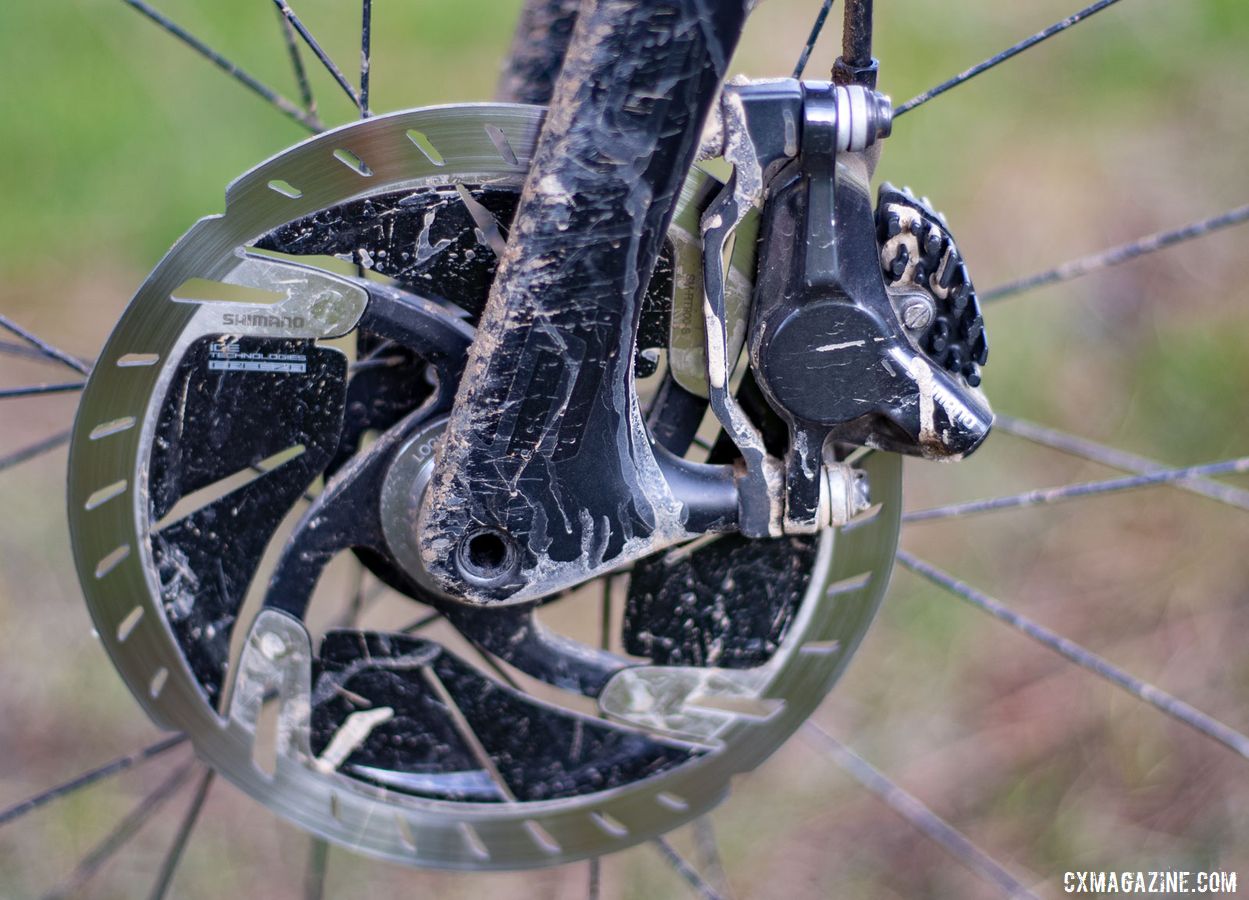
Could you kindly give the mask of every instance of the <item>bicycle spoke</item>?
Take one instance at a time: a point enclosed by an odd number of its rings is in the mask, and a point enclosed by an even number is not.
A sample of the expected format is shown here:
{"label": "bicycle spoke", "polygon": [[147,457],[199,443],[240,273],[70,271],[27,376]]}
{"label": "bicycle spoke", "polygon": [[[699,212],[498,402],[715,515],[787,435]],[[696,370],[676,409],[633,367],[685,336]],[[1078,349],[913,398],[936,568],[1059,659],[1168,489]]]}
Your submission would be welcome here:
{"label": "bicycle spoke", "polygon": [[909,512],[903,515],[902,522],[909,523],[957,518],[989,511],[1045,505],[1085,497],[1125,491],[1143,487],[1191,480],[1204,477],[1237,474],[1249,471],[1249,456],[1236,459],[1184,468],[1168,469],[1135,476],[1034,490],[1014,495],[978,500]]}
{"label": "bicycle spoke", "polygon": [[895,108],[894,119],[936,97],[1053,36],[1075,25],[1117,2],[1119,0],[1099,0],[1091,5],[972,67],[944,82],[924,92]]}
{"label": "bicycle spoke", "polygon": [[[1110,447],[1055,429],[1005,415],[997,414],[994,424],[995,429],[1052,449],[1106,466],[1140,474],[1163,471],[1169,468],[1166,464]],[[1238,508],[1249,510],[1249,491],[1210,480],[1193,479],[1173,482],[1174,487],[1201,495]]]}
{"label": "bicycle spoke", "polygon": [[285,0],[274,0],[275,5],[281,13],[307,45],[313,53],[343,90],[355,106],[362,107],[361,100],[358,94],[345,77],[342,72],[322,48]]}
{"label": "bicycle spoke", "polygon": [[982,302],[996,301],[1044,286],[1069,281],[1088,274],[1118,265],[1151,253],[1249,221],[1249,205],[1245,205],[1219,215],[1172,230],[1153,234],[1132,242],[1070,261],[1046,271],[1012,281],[988,290],[980,295]]}
{"label": "bicycle spoke", "polygon": [[459,736],[482,769],[487,772],[502,796],[507,802],[516,803],[516,798],[512,790],[461,709],[434,670],[428,666],[422,666],[420,670],[421,674],[444,708]]}
{"label": "bicycle spoke", "polygon": [[822,5],[814,21],[812,29],[793,71],[792,77],[799,80],[802,76],[814,47],[822,31],[835,0],[823,0]]}
{"label": "bicycle spoke", "polygon": [[601,893],[601,857],[592,857],[589,861],[589,876],[587,895],[589,900],[599,900]]}
{"label": "bicycle spoke", "polygon": [[720,896],[715,890],[697,871],[691,864],[680,855],[664,837],[657,837],[651,841],[659,850],[671,867],[705,900],[721,900]]}
{"label": "bicycle spoke", "polygon": [[181,766],[139,802],[129,814],[86,856],[81,860],[67,879],[45,895],[45,900],[58,900],[79,894],[83,886],[100,871],[107,862],[131,840],[145,824],[155,816],[169,799],[188,781],[196,764],[192,761]]}
{"label": "bicycle spoke", "polygon": [[470,640],[469,644],[485,665],[489,667],[500,679],[514,689],[523,693],[523,689],[517,681],[503,669],[494,656]]}
{"label": "bicycle spoke", "polygon": [[188,737],[182,733],[164,739],[133,753],[128,754],[16,804],[0,812],[0,827],[54,800],[68,795],[104,779],[118,774],[140,763],[153,759],[186,741]]}
{"label": "bicycle spoke", "polygon": [[309,851],[304,888],[305,900],[320,900],[324,897],[329,845],[323,838],[309,837]]}
{"label": "bicycle spoke", "polygon": [[[309,116],[315,119],[316,115],[316,102],[299,46],[297,35],[287,19],[278,9],[278,19],[300,96],[304,108]],[[316,119],[318,125],[322,124]]]}
{"label": "bicycle spoke", "polygon": [[1242,757],[1249,758],[1249,737],[1152,685],[1133,676],[1080,645],[1049,630],[1005,606],[997,600],[958,580],[949,574],[900,549],[895,557],[903,566],[1060,654],[1072,662],[1123,689],[1167,715],[1224,745]]}
{"label": "bicycle spoke", "polygon": [[434,612],[420,618],[399,630],[400,634],[410,634],[419,631],[441,618],[441,613]]}
{"label": "bicycle spoke", "polygon": [[838,765],[909,824],[938,845],[964,866],[1002,890],[1006,896],[1032,898],[1036,896],[991,856],[908,792],[838,741],[809,719],[803,726],[803,733],[809,741],[829,754]]}
{"label": "bicycle spoke", "polygon": [[604,650],[610,650],[611,627],[613,616],[613,604],[611,592],[614,579],[610,574],[603,579],[600,616],[600,648]]}
{"label": "bicycle spoke", "polygon": [[72,392],[81,390],[85,386],[86,382],[71,382],[69,383],[60,383],[33,385],[26,385],[18,387],[0,389],[0,399],[8,399],[47,394]]}
{"label": "bicycle spoke", "polygon": [[47,356],[35,348],[27,345],[8,341],[0,341],[0,354],[12,356],[16,356],[43,361],[47,361]]}
{"label": "bicycle spoke", "polygon": [[21,338],[29,344],[41,355],[51,360],[59,362],[80,373],[86,375],[90,373],[91,366],[87,363],[45,341],[32,332],[18,324],[4,315],[0,315],[0,327]]}
{"label": "bicycle spoke", "polygon": [[196,824],[214,779],[215,771],[207,767],[197,787],[196,792],[167,853],[150,896],[150,900],[163,900],[173,880],[183,856],[191,834]]}
{"label": "bicycle spoke", "polygon": [[69,429],[15,451],[4,457],[0,457],[0,472],[21,463],[38,457],[68,443],[72,433]]}
{"label": "bicycle spoke", "polygon": [[694,838],[702,866],[708,874],[707,880],[719,891],[728,898],[732,895],[710,815],[706,814],[694,820],[693,825]]}
{"label": "bicycle spoke", "polygon": [[362,0],[361,57],[360,92],[360,100],[359,105],[361,116],[365,118],[370,117],[369,102],[370,76],[371,64],[371,34],[372,0]]}
{"label": "bicycle spoke", "polygon": [[315,133],[323,130],[318,121],[299,109],[297,105],[261,82],[146,3],[142,0],[122,0],[129,5],[214,64],[231,77],[264,99],[287,116]]}

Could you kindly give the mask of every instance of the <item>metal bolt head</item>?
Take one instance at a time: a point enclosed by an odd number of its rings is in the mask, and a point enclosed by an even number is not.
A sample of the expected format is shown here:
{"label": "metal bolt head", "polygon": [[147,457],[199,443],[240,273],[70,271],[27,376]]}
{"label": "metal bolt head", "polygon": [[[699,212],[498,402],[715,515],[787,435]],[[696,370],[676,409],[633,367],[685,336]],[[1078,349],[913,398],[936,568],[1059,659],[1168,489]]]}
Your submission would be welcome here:
{"label": "metal bolt head", "polygon": [[870,507],[870,486],[865,472],[856,469],[847,463],[827,463],[823,466],[821,483],[819,516],[821,524],[836,527],[842,526]]}
{"label": "metal bolt head", "polygon": [[907,329],[913,331],[919,331],[927,327],[933,320],[933,309],[931,304],[920,298],[913,298],[904,302],[901,311],[902,322]]}
{"label": "metal bolt head", "polygon": [[260,636],[259,647],[261,652],[264,657],[270,660],[276,660],[285,654],[287,647],[285,640],[279,635],[272,632],[265,632]]}

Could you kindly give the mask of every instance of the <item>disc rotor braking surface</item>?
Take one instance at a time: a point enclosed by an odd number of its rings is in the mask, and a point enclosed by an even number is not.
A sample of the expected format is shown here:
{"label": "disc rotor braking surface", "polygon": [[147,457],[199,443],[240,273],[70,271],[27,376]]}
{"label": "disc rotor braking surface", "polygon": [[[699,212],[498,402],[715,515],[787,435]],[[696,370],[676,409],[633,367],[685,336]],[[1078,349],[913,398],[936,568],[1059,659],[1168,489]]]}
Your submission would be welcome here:
{"label": "disc rotor braking surface", "polygon": [[[342,438],[357,422],[397,420],[405,409],[384,409],[375,392],[348,390],[370,371],[328,341],[353,334],[371,301],[353,271],[389,272],[403,290],[451,299],[468,311],[482,287],[455,283],[456,273],[493,265],[492,236],[469,207],[519,192],[544,111],[524,106],[468,105],[423,109],[372,118],[317,136],[262,164],[229,187],[225,214],[198,222],[149,276],[113,333],[84,392],[71,447],[69,513],[76,563],[96,628],[125,682],[157,725],[187,732],[200,756],[247,793],[306,830],[361,852],[414,865],[500,869],[552,864],[621,849],[701,815],[725,794],[730,776],[758,765],[807,717],[834,682],[865,632],[885,587],[897,539],[901,465],[886,453],[864,456],[876,508],[844,530],[748,551],[729,536],[682,561],[645,561],[631,585],[623,645],[635,656],[594,694],[598,715],[520,693],[435,641],[374,631],[330,630],[316,646],[303,623],[247,598],[264,594],[266,556],[280,549],[283,522],[329,470],[347,471]],[[672,231],[675,305],[702,293],[696,253],[699,205],[710,191],[707,176],[696,171],[686,184]],[[753,637],[732,622],[739,611],[767,608],[768,591],[780,591],[776,628]],[[459,198],[473,221],[471,242],[443,232],[433,203]],[[254,757],[262,708],[278,708],[276,762],[269,772]],[[368,227],[355,253],[335,265],[329,245],[342,244],[345,209]],[[392,255],[408,197],[421,206],[401,259],[375,259],[381,248]],[[749,292],[750,254],[737,254],[734,290]]]}

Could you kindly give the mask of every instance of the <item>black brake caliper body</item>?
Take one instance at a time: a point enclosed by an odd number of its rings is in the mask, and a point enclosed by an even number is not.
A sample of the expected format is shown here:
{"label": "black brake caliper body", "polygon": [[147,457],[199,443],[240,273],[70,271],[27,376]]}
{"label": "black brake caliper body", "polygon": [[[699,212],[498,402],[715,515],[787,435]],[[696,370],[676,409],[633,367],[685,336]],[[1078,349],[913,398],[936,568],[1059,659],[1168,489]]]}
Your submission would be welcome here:
{"label": "black brake caliper body", "polygon": [[[841,88],[806,83],[799,155],[766,184],[759,259],[748,348],[755,375],[768,400],[791,427],[791,443],[785,462],[787,531],[816,523],[821,488],[819,475],[830,445],[859,445],[939,460],[960,459],[981,444],[993,422],[989,406],[976,387],[985,353],[983,326],[965,266],[939,217],[917,201],[889,189],[880,227],[871,200],[867,154],[844,150],[845,134],[839,136],[835,108]],[[922,327],[907,328],[901,311],[922,299],[927,305]],[[887,262],[893,289],[887,283],[877,231],[894,250]]]}

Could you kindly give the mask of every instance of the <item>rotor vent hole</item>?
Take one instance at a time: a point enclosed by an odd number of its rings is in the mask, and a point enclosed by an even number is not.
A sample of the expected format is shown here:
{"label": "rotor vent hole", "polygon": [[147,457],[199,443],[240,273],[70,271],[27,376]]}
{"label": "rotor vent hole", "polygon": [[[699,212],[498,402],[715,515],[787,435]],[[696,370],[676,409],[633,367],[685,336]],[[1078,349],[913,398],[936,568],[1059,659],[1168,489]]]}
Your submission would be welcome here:
{"label": "rotor vent hole", "polygon": [[333,818],[341,823],[342,821],[342,815],[340,799],[337,792],[332,792],[329,797],[329,803],[330,813]]}
{"label": "rotor vent hole", "polygon": [[163,691],[168,678],[168,670],[161,666],[153,675],[149,683],[149,694],[152,699],[157,699]]}
{"label": "rotor vent hole", "polygon": [[122,356],[117,360],[116,365],[121,368],[142,367],[154,366],[160,359],[159,354],[153,353],[130,353]]}
{"label": "rotor vent hole", "polygon": [[417,848],[417,843],[410,824],[406,818],[400,814],[396,814],[394,818],[396,828],[400,841],[407,850],[413,853]]}
{"label": "rotor vent hole", "polygon": [[175,302],[184,303],[219,303],[265,305],[272,305],[286,300],[288,295],[282,291],[276,291],[196,277],[186,280],[171,292],[170,299]]}
{"label": "rotor vent hole", "polygon": [[298,199],[303,196],[303,192],[286,181],[279,179],[268,181],[268,187],[275,192],[292,199]]}
{"label": "rotor vent hole", "polygon": [[84,504],[84,510],[89,511],[94,510],[108,501],[124,493],[128,485],[127,479],[122,479],[95,491],[87,498]]}
{"label": "rotor vent hole", "polygon": [[255,735],[252,750],[252,761],[266,776],[273,777],[276,771],[277,759],[278,720],[281,706],[278,698],[275,696],[263,702],[257,717]]}
{"label": "rotor vent hole", "polygon": [[683,812],[689,810],[689,804],[685,799],[668,792],[660,792],[655,798],[658,803],[666,808],[675,812]]}
{"label": "rotor vent hole", "polygon": [[129,545],[122,545],[109,553],[98,562],[94,573],[96,578],[100,579],[104,577],[112,571],[131,554]]}
{"label": "rotor vent hole", "polygon": [[490,856],[489,850],[474,827],[470,823],[462,822],[459,826],[460,833],[470,854],[480,860],[488,860]]}
{"label": "rotor vent hole", "polygon": [[339,148],[334,151],[334,157],[358,174],[365,177],[369,177],[373,175],[372,171],[362,159],[351,151],[343,148]]}
{"label": "rotor vent hole", "polygon": [[543,852],[549,855],[555,855],[561,852],[562,848],[550,833],[537,822],[533,820],[525,820],[524,827],[538,848]]}
{"label": "rotor vent hole", "polygon": [[837,596],[859,592],[868,586],[872,576],[872,572],[865,572],[856,575],[841,579],[826,586],[824,590],[825,597],[830,599]]}
{"label": "rotor vent hole", "polygon": [[118,642],[125,642],[130,636],[144,615],[144,610],[142,606],[135,606],[122,620],[118,625],[116,632]]}
{"label": "rotor vent hole", "polygon": [[406,133],[410,141],[417,147],[430,163],[436,166],[444,166],[446,161],[442,155],[423,132],[410,128]]}
{"label": "rotor vent hole", "polygon": [[94,427],[89,434],[89,439],[95,441],[128,430],[134,426],[136,421],[134,417],[128,416],[101,423]]}
{"label": "rotor vent hole", "polygon": [[607,813],[601,812],[592,812],[590,815],[591,820],[607,835],[614,838],[623,838],[627,836],[629,832],[628,828],[622,823]]}
{"label": "rotor vent hole", "polygon": [[520,163],[505,133],[498,126],[487,124],[485,130],[503,161],[512,167],[519,167]]}
{"label": "rotor vent hole", "polygon": [[494,529],[480,529],[464,537],[457,550],[457,561],[462,574],[469,580],[480,583],[492,583],[510,575],[514,569],[517,561],[517,553],[513,541],[506,534]]}

